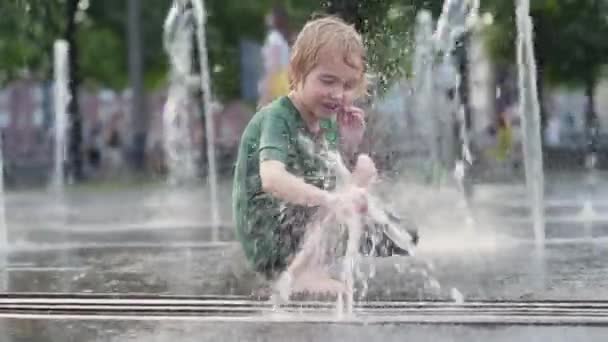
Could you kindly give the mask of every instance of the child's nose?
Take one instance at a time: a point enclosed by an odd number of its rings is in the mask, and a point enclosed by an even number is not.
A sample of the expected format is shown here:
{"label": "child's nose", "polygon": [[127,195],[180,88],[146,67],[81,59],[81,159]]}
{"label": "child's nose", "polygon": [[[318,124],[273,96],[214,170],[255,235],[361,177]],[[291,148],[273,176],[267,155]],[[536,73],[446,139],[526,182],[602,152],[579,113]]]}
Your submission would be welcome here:
{"label": "child's nose", "polygon": [[340,87],[335,87],[337,88],[333,89],[330,95],[332,99],[333,100],[342,101],[344,98],[345,92],[343,91],[345,90]]}

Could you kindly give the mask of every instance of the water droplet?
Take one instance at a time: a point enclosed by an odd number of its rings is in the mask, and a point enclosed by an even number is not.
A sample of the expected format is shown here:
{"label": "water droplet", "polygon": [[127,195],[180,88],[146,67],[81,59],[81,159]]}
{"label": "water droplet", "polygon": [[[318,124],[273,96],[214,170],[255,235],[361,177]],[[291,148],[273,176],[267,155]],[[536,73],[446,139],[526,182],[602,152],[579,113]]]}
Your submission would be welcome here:
{"label": "water droplet", "polygon": [[457,289],[456,288],[452,288],[451,291],[451,298],[458,304],[463,304],[464,302],[464,297],[462,293]]}

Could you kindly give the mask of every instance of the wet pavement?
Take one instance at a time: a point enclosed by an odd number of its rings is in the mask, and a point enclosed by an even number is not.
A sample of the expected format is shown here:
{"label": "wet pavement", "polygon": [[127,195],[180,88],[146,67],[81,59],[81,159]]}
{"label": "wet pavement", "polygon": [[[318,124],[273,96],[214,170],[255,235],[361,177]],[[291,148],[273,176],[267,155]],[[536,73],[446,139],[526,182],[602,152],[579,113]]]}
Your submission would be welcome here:
{"label": "wet pavement", "polygon": [[503,342],[510,341],[533,342],[548,341],[563,342],[570,341],[605,342],[607,330],[600,327],[556,327],[542,326],[538,327],[520,326],[476,326],[398,325],[394,324],[370,325],[323,324],[321,330],[317,324],[234,323],[175,322],[158,321],[146,322],[86,321],[74,321],[22,320],[0,319],[0,326],[8,326],[1,341],[12,342],[54,342],[77,341],[120,342],[154,342],[177,341],[183,342],[218,341],[339,341],[402,341],[407,340],[437,342],[483,342],[488,341]]}
{"label": "wet pavement", "polygon": [[[233,242],[229,205],[229,186],[222,185],[220,242],[211,242],[205,189],[170,191],[161,187],[136,189],[81,190],[67,194],[63,205],[58,205],[51,194],[38,192],[10,194],[7,199],[9,253],[4,255],[0,275],[4,292],[49,293],[137,293],[171,295],[238,295],[253,298],[269,285],[250,271],[238,246]],[[422,238],[417,256],[362,260],[356,298],[361,301],[380,300],[454,300],[454,288],[463,295],[465,301],[490,300],[538,301],[543,300],[608,300],[608,245],[603,238],[608,232],[602,217],[608,209],[607,197],[597,190],[587,196],[579,195],[581,191],[557,177],[549,183],[547,207],[549,241],[543,249],[536,248],[532,242],[533,234],[522,186],[478,186],[473,210],[467,210],[459,193],[448,188],[430,190],[410,184],[396,184],[380,189],[380,193],[401,194],[390,203],[400,212],[412,216],[420,226]],[[536,341],[605,340],[607,331],[597,327],[462,325],[442,324],[438,326],[403,324],[363,325],[342,322],[322,324],[322,329],[310,328],[318,323],[227,322],[165,321],[106,321],[70,318],[54,319],[22,319],[0,318],[0,341],[195,341],[282,341],[335,341],[402,340],[406,337],[424,341]],[[597,216],[592,223],[580,216],[585,201],[591,197]],[[605,181],[602,176],[595,180],[598,190]]]}
{"label": "wet pavement", "polygon": [[[416,257],[368,258],[361,261],[361,278],[358,295],[361,300],[393,300],[450,299],[452,288],[458,289],[467,300],[519,300],[570,299],[587,300],[608,299],[608,244],[561,244],[549,246],[539,253],[532,244],[518,244],[498,246],[498,241],[479,241],[479,245],[455,238],[450,241],[456,244],[462,242],[463,248],[442,249],[440,245],[421,245],[421,251]],[[3,276],[9,292],[141,293],[183,295],[250,295],[267,286],[266,282],[250,272],[238,245],[230,243],[225,245],[189,247],[155,247],[50,249],[44,252],[22,252],[12,254]]]}

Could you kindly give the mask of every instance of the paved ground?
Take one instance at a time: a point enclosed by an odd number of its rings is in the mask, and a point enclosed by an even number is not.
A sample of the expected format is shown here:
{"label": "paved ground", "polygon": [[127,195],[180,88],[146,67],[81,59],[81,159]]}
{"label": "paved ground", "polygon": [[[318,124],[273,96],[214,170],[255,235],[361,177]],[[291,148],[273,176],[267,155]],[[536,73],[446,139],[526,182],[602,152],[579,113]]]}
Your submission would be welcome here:
{"label": "paved ground", "polygon": [[120,342],[154,342],[177,341],[183,342],[220,341],[336,341],[354,341],[358,342],[377,341],[398,341],[411,340],[423,342],[483,342],[487,341],[502,342],[512,341],[525,342],[554,341],[559,342],[579,341],[592,342],[605,342],[607,330],[600,327],[542,327],[514,326],[506,327],[484,326],[388,325],[360,325],[326,324],[321,326],[316,324],[287,324],[257,323],[253,324],[237,323],[156,322],[69,321],[20,320],[0,319],[0,324],[10,328],[0,330],[3,342],[54,342],[77,341]]}
{"label": "paved ground", "polygon": [[[404,300],[452,299],[455,288],[466,300],[608,300],[608,243],[604,243],[604,212],[608,212],[608,196],[604,195],[605,176],[599,174],[589,187],[586,178],[560,174],[547,180],[548,245],[541,249],[535,248],[523,188],[516,186],[478,186],[472,211],[466,208],[460,194],[450,188],[432,189],[409,183],[379,185],[379,193],[399,212],[410,215],[421,227],[422,241],[416,258],[366,259],[362,261],[357,295],[359,300]],[[14,193],[7,196],[9,251],[2,260],[1,274],[3,290],[13,292],[139,293],[182,295],[249,295],[268,285],[249,271],[238,246],[231,241],[229,185],[223,184],[220,190],[222,226],[220,243],[210,243],[209,208],[204,186],[170,192],[164,187],[81,189],[68,192],[63,203],[50,194],[40,192]],[[279,334],[285,332],[295,341],[332,340],[402,340],[405,336],[424,341],[541,341],[598,340],[607,333],[600,328],[554,327],[403,326],[399,325],[366,326],[327,323],[322,329],[311,329],[308,324],[284,324],[279,329],[273,324],[206,324],[202,322],[108,322],[73,320],[24,320],[0,319],[4,341],[119,341],[284,340]],[[594,222],[581,213],[586,202],[591,203],[595,213]]]}

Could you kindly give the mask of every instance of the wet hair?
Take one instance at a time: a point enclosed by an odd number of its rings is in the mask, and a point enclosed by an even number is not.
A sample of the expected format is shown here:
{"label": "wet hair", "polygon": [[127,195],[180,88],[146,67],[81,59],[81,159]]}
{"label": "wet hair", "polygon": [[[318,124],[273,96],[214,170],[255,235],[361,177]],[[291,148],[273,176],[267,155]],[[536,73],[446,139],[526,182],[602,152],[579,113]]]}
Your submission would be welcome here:
{"label": "wet hair", "polygon": [[365,93],[367,84],[365,49],[361,35],[357,32],[353,26],[349,25],[339,18],[334,16],[324,16],[307,22],[296,38],[292,50],[288,71],[290,87],[293,90],[300,84],[317,64],[322,52],[330,51],[332,55],[342,55],[344,62],[348,65],[354,68],[361,69],[361,81],[359,86],[360,94]]}

